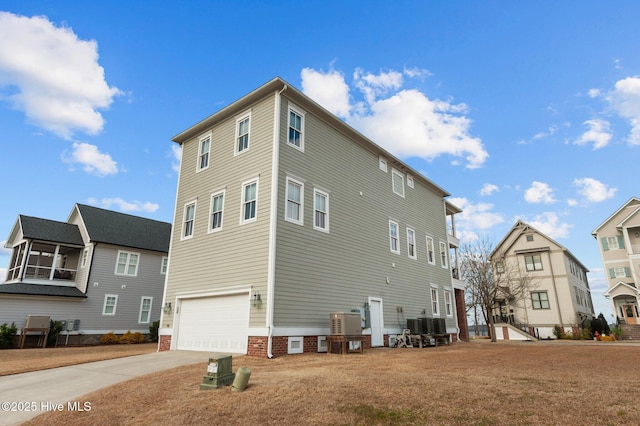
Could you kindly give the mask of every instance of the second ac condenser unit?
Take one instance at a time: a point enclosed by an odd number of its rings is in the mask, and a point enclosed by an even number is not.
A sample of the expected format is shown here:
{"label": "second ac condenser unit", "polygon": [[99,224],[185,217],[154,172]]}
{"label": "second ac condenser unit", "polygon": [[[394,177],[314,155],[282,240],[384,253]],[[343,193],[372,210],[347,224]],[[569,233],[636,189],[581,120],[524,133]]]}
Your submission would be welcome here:
{"label": "second ac condenser unit", "polygon": [[361,317],[359,313],[334,312],[330,314],[330,335],[360,335],[362,331],[361,324]]}

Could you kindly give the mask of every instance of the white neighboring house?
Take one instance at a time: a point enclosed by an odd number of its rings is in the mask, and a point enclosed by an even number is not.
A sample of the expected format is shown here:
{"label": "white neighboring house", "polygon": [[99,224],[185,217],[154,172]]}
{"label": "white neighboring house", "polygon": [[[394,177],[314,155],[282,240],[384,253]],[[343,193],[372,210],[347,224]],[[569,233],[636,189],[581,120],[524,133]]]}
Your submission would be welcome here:
{"label": "white neighboring house", "polygon": [[507,270],[515,261],[522,272],[532,280],[531,287],[524,298],[512,298],[505,296],[494,314],[497,338],[508,340],[522,340],[536,338],[544,339],[555,338],[553,331],[555,326],[560,326],[567,332],[576,331],[595,317],[587,275],[588,269],[566,248],[525,222],[518,221],[496,247],[491,256],[496,273]]}

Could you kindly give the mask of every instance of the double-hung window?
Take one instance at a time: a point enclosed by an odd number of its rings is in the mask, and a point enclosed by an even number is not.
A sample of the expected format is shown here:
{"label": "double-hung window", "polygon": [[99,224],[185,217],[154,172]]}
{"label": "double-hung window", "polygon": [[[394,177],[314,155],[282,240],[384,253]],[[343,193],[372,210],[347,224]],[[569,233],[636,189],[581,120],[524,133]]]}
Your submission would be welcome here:
{"label": "double-hung window", "polygon": [[168,257],[164,256],[166,257],[162,257],[161,265],[161,269],[160,273],[163,275],[166,275],[168,267]]}
{"label": "double-hung window", "polygon": [[438,292],[437,288],[431,288],[432,309],[432,312],[433,316],[439,316],[440,314],[439,307]]}
{"label": "double-hung window", "polygon": [[444,293],[445,305],[445,312],[446,316],[453,316],[452,305],[452,296],[450,291],[445,289]]}
{"label": "double-hung window", "polygon": [[84,268],[86,267],[87,263],[89,250],[85,247],[83,250],[82,254],[81,263],[81,267]]}
{"label": "double-hung window", "polygon": [[439,242],[440,252],[441,267],[446,268],[448,267],[448,260],[447,246],[445,242],[441,241]]}
{"label": "double-hung window", "polygon": [[389,221],[389,228],[390,248],[391,252],[398,254],[400,253],[399,238],[398,227],[398,223],[393,221]]}
{"label": "double-hung window", "polygon": [[320,230],[325,232],[329,232],[329,194],[325,192],[318,189],[314,189],[314,223],[313,225],[314,229]]}
{"label": "double-hung window", "polygon": [[542,270],[543,268],[541,258],[542,257],[538,254],[534,255],[526,255],[525,258],[526,270],[529,271],[535,271]]}
{"label": "double-hung window", "polygon": [[124,251],[118,251],[117,258],[115,273],[117,275],[137,276],[138,267],[139,261],[139,253],[130,252]]}
{"label": "double-hung window", "polygon": [[223,219],[224,195],[224,191],[220,192],[214,193],[211,198],[210,226],[209,231],[210,232],[218,231],[222,229]]}
{"label": "double-hung window", "polygon": [[206,135],[200,138],[197,171],[200,171],[208,168],[209,164],[210,150],[211,138],[211,134]]}
{"label": "double-hung window", "polygon": [[192,238],[194,233],[195,216],[196,206],[195,201],[184,206],[183,221],[183,226],[181,239],[185,239]]}
{"label": "double-hung window", "polygon": [[250,130],[250,113],[239,118],[236,122],[236,142],[235,153],[238,154],[243,152],[249,149],[249,145],[250,139],[249,140]]}
{"label": "double-hung window", "polygon": [[404,175],[398,171],[394,169],[392,169],[392,184],[393,192],[398,195],[399,195],[404,198]]}
{"label": "double-hung window", "polygon": [[427,259],[429,264],[435,265],[435,257],[434,240],[432,237],[428,236],[426,237],[427,251]]}
{"label": "double-hung window", "polygon": [[241,223],[245,223],[250,222],[256,220],[257,212],[257,201],[258,181],[254,180],[242,184],[242,202]]}
{"label": "double-hung window", "polygon": [[298,109],[290,105],[288,113],[288,143],[294,147],[304,152],[304,120],[305,114]]}
{"label": "double-hung window", "polygon": [[407,235],[407,240],[408,256],[413,259],[417,259],[417,256],[415,240],[415,232],[412,228],[408,228],[406,229]]}
{"label": "double-hung window", "polygon": [[286,183],[286,197],[285,220],[291,222],[298,224],[303,225],[304,209],[304,184],[287,176]]}
{"label": "double-hung window", "polygon": [[152,297],[142,297],[141,302],[139,316],[139,323],[146,324],[150,322],[150,317],[152,305]]}
{"label": "double-hung window", "polygon": [[105,297],[103,307],[102,315],[106,315],[113,316],[116,314],[116,311],[118,295],[108,294],[106,294]]}
{"label": "double-hung window", "polygon": [[547,291],[541,291],[539,292],[531,292],[532,305],[533,309],[549,309],[550,307]]}

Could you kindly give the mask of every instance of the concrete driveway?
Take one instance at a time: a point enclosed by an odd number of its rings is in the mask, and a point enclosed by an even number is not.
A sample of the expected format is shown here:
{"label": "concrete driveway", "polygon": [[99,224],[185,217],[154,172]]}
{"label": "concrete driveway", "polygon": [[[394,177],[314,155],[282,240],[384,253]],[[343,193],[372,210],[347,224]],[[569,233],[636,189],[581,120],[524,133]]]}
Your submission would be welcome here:
{"label": "concrete driveway", "polygon": [[188,364],[202,363],[204,376],[209,358],[220,354],[208,352],[180,351],[166,351],[57,368],[0,377],[0,425],[17,425],[45,412],[65,410],[88,411],[91,401],[83,401],[81,396],[107,386],[136,377]]}

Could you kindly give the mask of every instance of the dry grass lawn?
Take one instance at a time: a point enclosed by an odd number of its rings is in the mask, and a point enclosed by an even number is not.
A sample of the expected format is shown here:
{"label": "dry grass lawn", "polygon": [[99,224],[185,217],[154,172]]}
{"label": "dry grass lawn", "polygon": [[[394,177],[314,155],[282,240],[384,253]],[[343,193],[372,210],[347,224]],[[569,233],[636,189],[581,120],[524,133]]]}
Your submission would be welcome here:
{"label": "dry grass lawn", "polygon": [[433,348],[416,349],[370,349],[361,354],[340,355],[312,354],[286,356],[271,360],[248,357],[233,357],[233,369],[248,367],[252,373],[245,392],[233,392],[230,387],[201,391],[199,386],[206,371],[206,362],[155,373],[115,385],[87,395],[82,400],[91,402],[91,411],[46,413],[25,424],[32,425],[130,425],[153,424],[189,425],[244,425],[248,424],[289,425],[553,425],[637,425],[640,421],[637,386],[640,381],[640,347],[620,343],[578,344],[567,342],[512,343],[472,343]]}

